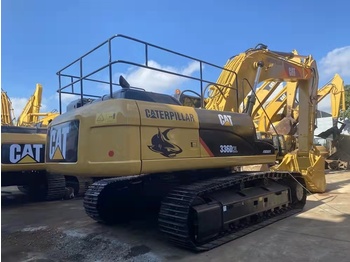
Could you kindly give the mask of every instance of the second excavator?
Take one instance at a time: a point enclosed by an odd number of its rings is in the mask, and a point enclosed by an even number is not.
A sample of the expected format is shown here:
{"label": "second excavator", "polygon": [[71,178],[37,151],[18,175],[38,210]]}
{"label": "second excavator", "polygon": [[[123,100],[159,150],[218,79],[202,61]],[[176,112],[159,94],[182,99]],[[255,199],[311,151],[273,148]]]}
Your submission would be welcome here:
{"label": "second excavator", "polygon": [[47,126],[54,118],[58,116],[57,112],[44,113],[40,111],[42,96],[42,85],[37,83],[34,93],[28,100],[17,120],[18,121],[14,121],[13,111],[10,100],[4,91],[2,94],[2,114],[1,143],[1,182],[2,186],[18,186],[19,190],[27,194],[30,199],[35,200],[52,200],[61,199],[66,196],[67,188],[71,188],[69,191],[73,189],[75,195],[84,194],[88,186],[91,182],[90,179],[79,179],[71,176],[55,175],[54,176],[46,172],[46,168],[44,160],[44,156]]}
{"label": "second excavator", "polygon": [[[318,75],[316,63],[311,56],[303,56],[303,62],[292,61],[295,54],[271,51],[265,46],[259,46],[237,56],[239,63],[234,69],[222,68],[223,72],[216,83],[200,78],[199,83],[207,83],[213,85],[211,97],[202,109],[182,106],[173,96],[146,91],[139,87],[133,87],[121,76],[118,84],[113,81],[113,68],[122,63],[187,78],[195,78],[149,66],[149,48],[153,48],[191,59],[203,66],[206,62],[133,38],[117,34],[58,72],[60,79],[68,75],[65,71],[76,63],[82,63],[85,57],[102,47],[107,47],[110,60],[105,66],[85,75],[81,71],[68,77],[73,80],[68,86],[60,86],[59,93],[67,92],[67,87],[80,83],[80,98],[71,105],[69,110],[54,119],[48,127],[46,158],[47,168],[53,174],[94,177],[97,181],[89,188],[84,199],[85,212],[92,218],[103,223],[116,223],[140,216],[154,207],[159,213],[159,228],[174,244],[190,249],[200,251],[211,249],[300,211],[305,204],[307,192],[304,188],[307,184],[317,192],[325,191],[324,166],[323,158],[315,154],[312,144],[317,95]],[[239,106],[248,90],[255,90],[258,82],[269,80],[297,82],[300,89],[300,107],[305,113],[299,118],[299,149],[292,158],[300,170],[278,170],[258,172],[235,172],[233,167],[255,164],[275,164],[278,146],[270,140],[258,139],[252,118],[248,113],[238,113]],[[145,48],[145,64],[139,64],[133,61],[112,60],[112,41],[122,39],[138,43]],[[94,95],[84,93],[83,81],[99,82],[91,76],[103,69],[108,69],[110,82],[100,81],[110,86],[109,94],[96,99]],[[117,92],[112,91],[115,86],[121,87]]]}

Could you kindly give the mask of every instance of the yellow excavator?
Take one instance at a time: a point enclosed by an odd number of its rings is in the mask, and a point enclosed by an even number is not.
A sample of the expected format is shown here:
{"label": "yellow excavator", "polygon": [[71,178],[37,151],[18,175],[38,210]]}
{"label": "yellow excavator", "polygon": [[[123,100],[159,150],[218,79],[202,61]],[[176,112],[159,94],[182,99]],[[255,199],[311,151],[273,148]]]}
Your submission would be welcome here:
{"label": "yellow excavator", "polygon": [[47,126],[55,117],[59,115],[59,114],[55,112],[51,112],[41,113],[40,110],[41,105],[42,101],[42,85],[40,84],[36,84],[36,88],[33,95],[30,97],[24,108],[17,121],[17,126],[32,126],[39,125],[43,127]]}
{"label": "yellow excavator", "polygon": [[34,93],[29,99],[17,120],[16,125],[9,121],[13,117],[9,117],[10,99],[2,95],[2,123],[10,123],[7,125],[2,124],[1,133],[1,180],[2,186],[18,186],[19,190],[27,194],[30,199],[35,200],[50,200],[61,199],[66,196],[66,188],[73,188],[75,195],[83,194],[86,190],[91,180],[85,179],[80,180],[74,177],[59,175],[54,176],[46,172],[44,157],[47,127],[47,125],[59,114],[54,112],[48,113],[41,113],[40,111],[42,96],[42,84],[37,84]]}
{"label": "yellow excavator", "polygon": [[14,110],[12,106],[12,103],[6,92],[3,90],[1,90],[1,124],[2,126],[5,125],[13,126],[15,124],[13,123],[14,117]]}
{"label": "yellow excavator", "polygon": [[[122,35],[115,35],[100,45],[58,72],[60,80],[66,76],[75,79],[71,84],[59,87],[60,94],[69,92],[71,85],[81,83],[79,99],[73,102],[67,111],[54,119],[49,125],[45,157],[48,171],[53,174],[94,177],[98,180],[86,192],[84,200],[85,211],[94,220],[106,223],[114,223],[130,219],[154,208],[159,212],[159,229],[176,245],[198,251],[209,250],[300,211],[306,203],[306,186],[316,192],[325,192],[324,160],[313,148],[314,115],[316,111],[318,76],[316,63],[311,56],[300,56],[304,62],[292,61],[296,54],[272,51],[262,44],[229,60],[222,69],[222,73],[216,82],[174,73],[148,65],[148,48],[154,48],[200,62],[201,68],[209,63],[133,38]],[[299,116],[299,149],[293,154],[287,154],[281,164],[273,170],[258,172],[235,172],[233,167],[254,164],[275,164],[279,146],[270,140],[257,138],[251,113],[254,103],[249,101],[247,113],[238,113],[239,106],[250,91],[254,91],[259,83],[267,80],[297,82],[300,90],[299,94],[300,110],[306,113]],[[119,83],[109,82],[109,94],[95,99],[84,91],[83,80],[103,82],[92,78],[92,73],[84,75],[82,71],[70,76],[66,71],[103,46],[109,53],[110,61],[96,72],[108,68],[112,80],[113,70],[117,65],[126,64],[197,80],[203,92],[203,83],[209,84],[210,96],[200,109],[181,105],[177,99],[170,95],[145,91],[140,87],[132,87],[123,77],[119,77]],[[145,50],[145,65],[132,61],[112,59],[112,42],[121,38],[141,44]],[[112,89],[117,86],[121,87],[117,92]]]}
{"label": "yellow excavator", "polygon": [[[341,111],[346,111],[345,102],[345,93],[344,82],[342,78],[337,74],[336,74],[330,82],[326,84],[323,88],[319,90],[318,95],[318,100],[321,100],[329,94],[331,95],[331,105],[332,123],[332,127],[316,136],[326,139],[331,137],[332,141],[331,149],[329,147],[329,155],[326,159],[327,164],[330,169],[346,169],[350,167],[350,136],[343,134],[341,134],[343,129],[345,128],[345,123],[339,122],[339,116]],[[338,125],[339,123],[342,125],[339,129]]]}
{"label": "yellow excavator", "polygon": [[[297,86],[293,85],[293,83],[287,83],[280,91],[263,109],[261,106],[255,116],[255,120],[258,125],[258,131],[265,132],[269,132],[271,123],[279,124],[275,122],[281,121],[284,117],[289,116],[293,118],[296,124],[299,116],[299,108],[298,103],[296,100],[296,94],[298,90]],[[335,74],[333,78],[326,84],[318,90],[317,95],[317,104],[321,102],[327,95],[330,95],[331,101],[331,111],[333,122],[333,126],[336,126],[338,123],[338,119],[341,111],[345,109],[345,105],[344,86],[343,81],[339,74]],[[285,112],[280,115],[278,114],[282,111]],[[290,98],[290,102],[287,101],[287,98]]]}
{"label": "yellow excavator", "polygon": [[[278,133],[282,135],[294,135],[297,133],[297,129],[299,113],[299,106],[296,98],[298,89],[295,83],[286,83],[286,84],[277,95],[272,98],[267,105],[263,107],[259,105],[259,108],[254,116],[254,122],[256,123],[257,131],[263,133]],[[318,90],[317,97],[317,104],[321,102],[327,95],[331,94],[332,118],[335,126],[338,122],[340,111],[345,109],[344,90],[343,79],[336,73],[331,81]],[[282,119],[288,124],[281,125]]]}
{"label": "yellow excavator", "polygon": [[10,108],[11,103],[9,98],[4,96],[4,92],[2,92],[2,115],[1,138],[1,186],[17,186],[20,190],[28,195],[30,199],[37,200],[53,200],[63,198],[66,192],[65,178],[61,175],[55,175],[48,174],[45,170],[45,165],[44,156],[46,136],[46,128],[36,126],[41,120],[36,116],[39,112],[41,104],[41,95],[42,89],[41,85],[37,84],[35,92],[28,101],[16,123],[14,123]]}

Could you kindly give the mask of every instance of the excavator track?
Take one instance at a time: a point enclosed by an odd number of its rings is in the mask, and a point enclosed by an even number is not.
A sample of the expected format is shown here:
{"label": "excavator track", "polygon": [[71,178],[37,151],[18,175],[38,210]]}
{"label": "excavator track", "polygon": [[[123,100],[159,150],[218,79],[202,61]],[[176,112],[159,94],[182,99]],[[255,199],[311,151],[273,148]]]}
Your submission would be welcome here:
{"label": "excavator track", "polygon": [[240,220],[238,225],[233,226],[217,234],[209,240],[197,243],[194,231],[189,220],[193,219],[193,214],[191,214],[192,205],[197,197],[203,196],[208,194],[237,186],[239,187],[243,184],[250,181],[265,179],[282,180],[291,178],[290,182],[295,180],[290,177],[292,173],[257,172],[259,173],[244,173],[202,181],[193,184],[183,185],[173,190],[162,202],[159,215],[159,227],[162,232],[166,234],[169,240],[176,245],[188,249],[199,251],[206,251],[243,236],[277,221],[300,212],[305,204],[306,193],[305,192],[302,201],[296,204],[284,205],[280,207],[262,211],[260,214],[254,214],[255,218],[249,217]]}
{"label": "excavator track", "polygon": [[28,195],[29,199],[36,201],[42,201],[47,200],[45,201],[58,200],[63,199],[66,191],[65,186],[66,188],[66,183],[65,179],[63,175],[53,174],[45,172],[40,172],[35,174],[32,180],[31,179],[29,184],[22,186],[18,186],[18,189],[22,192]]}
{"label": "excavator track", "polygon": [[[199,176],[188,180],[179,184],[171,183],[171,189],[164,194],[159,194],[158,203],[159,216],[158,221],[160,230],[168,237],[170,241],[179,246],[196,251],[203,251],[211,249],[252,232],[301,211],[306,201],[306,191],[301,187],[303,191],[299,201],[295,201],[296,190],[289,187],[297,184],[296,179],[305,185],[300,173],[280,172],[240,172],[238,173],[226,173],[215,177]],[[147,212],[150,206],[147,201],[148,195],[144,192],[147,185],[148,177],[155,184],[153,175],[143,175],[139,176],[133,176],[103,179],[92,184],[87,191],[84,198],[84,207],[87,214],[93,219],[99,222],[110,224],[127,221],[137,215]],[[228,228],[219,232],[205,241],[197,241],[192,223],[193,219],[193,208],[198,202],[198,198],[205,198],[211,194],[228,190],[235,192],[240,192],[246,188],[261,188],[265,188],[270,202],[276,204],[270,208],[249,213],[249,217],[245,217],[236,221]],[[209,214],[209,225],[212,218],[219,216]],[[278,187],[275,191],[268,191],[269,187]],[[253,197],[247,197],[246,200],[250,201]],[[262,198],[259,194],[254,197]],[[283,201],[279,200],[280,195]],[[272,198],[277,195],[276,199]]]}
{"label": "excavator track", "polygon": [[132,212],[134,207],[135,201],[138,195],[135,189],[134,191],[132,187],[134,185],[136,189],[138,184],[142,179],[143,175],[133,176],[113,178],[99,180],[92,184],[85,193],[84,202],[84,207],[87,214],[93,219],[99,222],[109,224],[127,220]]}
{"label": "excavator track", "polygon": [[65,194],[65,179],[63,175],[56,175],[48,173],[46,173],[47,183],[47,194],[45,199],[48,200],[55,200],[62,199]]}

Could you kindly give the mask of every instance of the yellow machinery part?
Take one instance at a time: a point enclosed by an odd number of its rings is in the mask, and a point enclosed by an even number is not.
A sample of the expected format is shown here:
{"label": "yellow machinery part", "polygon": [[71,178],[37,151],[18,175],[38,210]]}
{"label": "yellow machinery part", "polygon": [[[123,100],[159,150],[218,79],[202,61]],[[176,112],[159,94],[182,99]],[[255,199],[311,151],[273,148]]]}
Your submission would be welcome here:
{"label": "yellow machinery part", "polygon": [[306,182],[307,189],[313,193],[322,193],[326,191],[325,167],[325,162],[324,157],[316,151],[310,151],[308,156],[298,156],[296,151],[289,153],[285,155],[281,163],[277,166],[272,167],[272,170],[280,170],[293,172],[294,171],[301,172]]}

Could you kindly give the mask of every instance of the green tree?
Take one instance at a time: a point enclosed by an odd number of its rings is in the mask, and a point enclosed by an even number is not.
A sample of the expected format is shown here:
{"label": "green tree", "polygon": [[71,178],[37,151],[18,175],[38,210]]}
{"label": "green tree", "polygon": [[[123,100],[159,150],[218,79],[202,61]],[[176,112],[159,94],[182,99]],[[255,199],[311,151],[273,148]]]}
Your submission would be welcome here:
{"label": "green tree", "polygon": [[344,86],[345,92],[345,106],[346,110],[341,114],[341,118],[344,119],[350,119],[350,85],[346,85]]}

